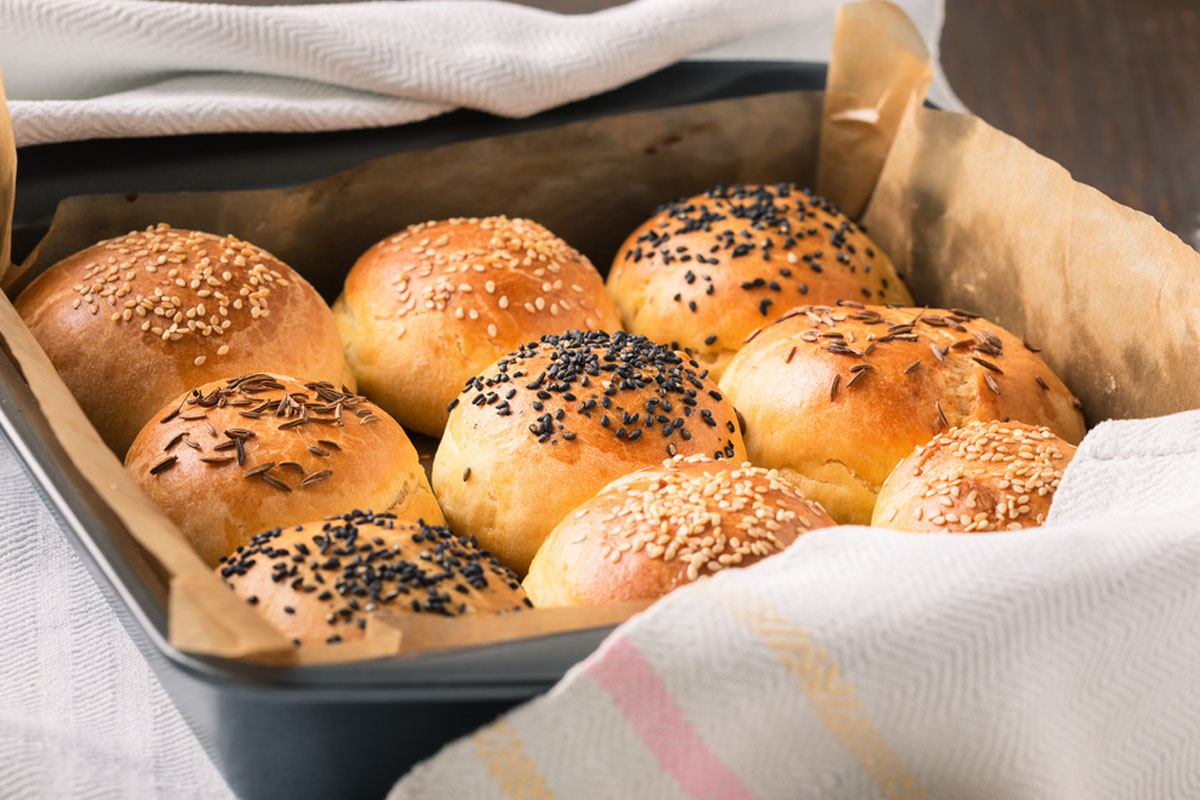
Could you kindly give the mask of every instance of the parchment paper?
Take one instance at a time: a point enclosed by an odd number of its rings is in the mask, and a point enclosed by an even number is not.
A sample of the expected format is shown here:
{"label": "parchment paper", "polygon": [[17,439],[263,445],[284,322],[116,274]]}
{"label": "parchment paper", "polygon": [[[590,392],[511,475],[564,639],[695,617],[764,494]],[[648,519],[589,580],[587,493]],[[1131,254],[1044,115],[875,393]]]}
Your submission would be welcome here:
{"label": "parchment paper", "polygon": [[1200,367],[1194,357],[1200,340],[1200,255],[1148,216],[1119,204],[1090,187],[1075,182],[1064,168],[973,116],[918,109],[902,125],[864,219],[874,240],[889,254],[921,303],[974,309],[1028,339],[1080,399],[1090,424],[1111,418],[1142,418],[1200,407]]}
{"label": "parchment paper", "polygon": [[[844,9],[836,28],[830,102],[822,118],[822,93],[791,92],[626,115],[380,159],[306,186],[272,191],[79,197],[63,201],[43,242],[20,270],[10,270],[3,287],[13,296],[34,274],[94,241],[158,222],[238,235],[267,248],[303,273],[330,300],[356,257],[375,241],[418,220],[499,213],[536,218],[587,254],[604,271],[623,238],[660,203],[726,181],[814,181],[850,209],[871,201],[864,217],[871,234],[907,276],[920,303],[969,307],[1028,337],[1083,401],[1090,420],[1153,415],[1200,406],[1198,369],[1190,360],[1200,319],[1200,256],[1154,222],[1071,180],[1065,170],[973,117],[921,109],[927,53],[895,6],[871,1]],[[276,662],[311,663],[497,640],[612,623],[633,612],[631,607],[530,611],[507,618],[406,622],[405,616],[373,618],[365,642],[347,646],[290,648],[206,569],[175,528],[126,477],[6,300],[0,297],[0,336],[20,367],[62,445],[145,552],[169,598],[171,642],[187,651]],[[14,166],[9,127],[0,124],[0,211],[9,214]]]}
{"label": "parchment paper", "polygon": [[846,213],[857,218],[865,208],[894,137],[904,117],[923,102],[933,74],[928,51],[915,25],[897,5],[881,0],[841,5],[836,14],[831,60],[827,74],[816,190],[838,203]]}

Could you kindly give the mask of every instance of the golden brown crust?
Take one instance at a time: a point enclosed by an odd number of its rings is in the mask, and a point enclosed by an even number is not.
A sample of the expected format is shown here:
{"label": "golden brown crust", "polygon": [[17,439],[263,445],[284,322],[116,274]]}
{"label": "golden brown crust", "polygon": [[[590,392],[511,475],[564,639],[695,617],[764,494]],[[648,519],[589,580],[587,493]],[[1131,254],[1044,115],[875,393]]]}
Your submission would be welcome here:
{"label": "golden brown crust", "polygon": [[746,419],[746,445],[753,463],[778,469],[840,522],[868,524],[880,485],[900,460],[940,432],[977,420],[1018,420],[1047,427],[1071,443],[1081,440],[1085,426],[1076,400],[1052,371],[1019,339],[997,325],[964,312],[933,309],[866,307],[853,304],[838,308],[811,307],[791,312],[760,331],[731,363],[720,385]]}
{"label": "golden brown crust", "polygon": [[348,360],[363,390],[407,428],[440,437],[449,413],[445,407],[461,390],[465,381],[519,345],[573,328],[618,330],[621,323],[601,278],[588,259],[540,225],[529,220],[491,217],[427,222],[413,226],[372,246],[354,265],[334,309]]}
{"label": "golden brown crust", "polygon": [[222,556],[217,572],[240,598],[251,604],[267,621],[296,643],[335,643],[361,639],[373,612],[406,616],[420,613],[452,616],[516,612],[530,606],[513,573],[478,548],[470,538],[454,536],[448,529],[387,515],[359,511],[258,534],[229,557]]}
{"label": "golden brown crust", "polygon": [[378,509],[437,524],[444,522],[415,451],[401,427],[384,412],[364,398],[339,392],[330,385],[269,374],[256,374],[205,384],[164,407],[146,424],[127,454],[125,466],[131,476],[180,528],[205,561],[211,564],[271,525],[291,525],[354,508]]}
{"label": "golden brown crust", "polygon": [[[487,368],[457,399],[433,464],[433,486],[453,530],[473,536],[519,574],[524,573],[542,541],[566,514],[613,479],[677,454],[720,454],[741,463],[745,455],[733,408],[712,382],[702,377],[679,355],[642,337],[621,333],[575,332],[561,336],[548,336]],[[646,425],[647,403],[652,410],[650,425]]]}
{"label": "golden brown crust", "polygon": [[717,381],[749,333],[794,306],[833,303],[840,299],[873,302],[911,304],[911,296],[886,254],[876,248],[861,227],[826,200],[789,184],[724,186],[667,205],[630,235],[615,258],[607,283],[627,330],[690,349]]}
{"label": "golden brown crust", "polygon": [[1018,529],[1043,525],[1065,469],[1077,450],[1046,428],[1015,422],[977,421],[939,435],[902,460],[885,481],[873,513],[872,525],[900,530],[934,532],[976,532]]}
{"label": "golden brown crust", "polygon": [[341,384],[349,380],[336,327],[328,307],[312,287],[293,270],[262,249],[233,237],[170,228],[162,224],[98,243],[55,264],[35,280],[15,301],[17,310],[107,444],[121,457],[150,416],[167,402],[196,385],[232,375],[271,369]]}
{"label": "golden brown crust", "polygon": [[836,524],[819,505],[805,498],[795,486],[778,477],[778,472],[703,456],[675,457],[657,467],[640,470],[615,480],[561,521],[537,552],[523,586],[536,606],[589,605],[659,597],[678,587],[723,568],[747,566],[785,549],[803,532]]}

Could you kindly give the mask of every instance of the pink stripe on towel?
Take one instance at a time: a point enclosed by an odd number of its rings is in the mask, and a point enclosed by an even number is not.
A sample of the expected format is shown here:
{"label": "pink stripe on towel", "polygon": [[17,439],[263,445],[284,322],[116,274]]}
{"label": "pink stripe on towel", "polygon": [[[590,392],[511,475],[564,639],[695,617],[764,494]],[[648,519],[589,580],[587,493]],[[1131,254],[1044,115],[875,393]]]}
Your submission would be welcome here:
{"label": "pink stripe on towel", "polygon": [[611,640],[588,669],[589,674],[608,692],[647,747],[684,790],[693,797],[715,800],[752,798],[751,794],[700,737],[657,674],[635,647],[622,637]]}

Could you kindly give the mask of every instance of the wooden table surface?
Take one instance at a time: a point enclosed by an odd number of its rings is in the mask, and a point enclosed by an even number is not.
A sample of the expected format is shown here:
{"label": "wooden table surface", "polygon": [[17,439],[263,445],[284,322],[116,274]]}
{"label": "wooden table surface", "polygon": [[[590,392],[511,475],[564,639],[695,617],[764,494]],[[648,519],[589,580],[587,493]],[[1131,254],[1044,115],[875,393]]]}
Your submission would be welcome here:
{"label": "wooden table surface", "polygon": [[1118,201],[1152,215],[1186,241],[1200,248],[1200,0],[947,0],[941,63],[955,91],[973,112],[1066,167],[1076,179],[1094,186]]}

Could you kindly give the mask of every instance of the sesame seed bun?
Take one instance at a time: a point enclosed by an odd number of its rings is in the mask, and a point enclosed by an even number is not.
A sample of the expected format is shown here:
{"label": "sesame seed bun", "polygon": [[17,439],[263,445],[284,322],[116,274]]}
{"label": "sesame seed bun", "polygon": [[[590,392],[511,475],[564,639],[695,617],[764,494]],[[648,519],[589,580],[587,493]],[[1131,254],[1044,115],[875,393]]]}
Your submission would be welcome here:
{"label": "sesame seed bun", "polygon": [[447,404],[461,391],[465,382],[509,351],[544,334],[557,334],[569,329],[619,330],[621,322],[598,274],[589,260],[536,222],[502,216],[429,222],[415,225],[372,246],[355,264],[333,309],[345,347],[346,357],[362,389],[407,428],[440,437],[448,417]]}
{"label": "sesame seed bun", "polygon": [[840,299],[911,305],[911,296],[886,254],[876,248],[863,229],[828,200],[791,185],[742,185],[722,186],[663,207],[629,236],[615,258],[606,283],[627,330],[689,349],[717,381],[749,333],[792,307],[810,304],[832,304]]}
{"label": "sesame seed bun", "polygon": [[453,530],[473,536],[519,574],[523,574],[546,536],[572,510],[615,478],[678,454],[702,453],[742,461],[746,457],[733,406],[684,356],[637,335],[574,331],[560,336],[546,336],[505,357],[472,380],[456,400],[434,460],[432,484]]}
{"label": "sesame seed bun", "polygon": [[15,307],[105,441],[121,457],[144,424],[163,405],[194,386],[227,376],[270,369],[343,384],[348,379],[335,323],[326,303],[304,279],[269,253],[236,237],[174,229],[163,224],[101,242],[60,261],[37,278],[17,299]]}
{"label": "sesame seed bun", "polygon": [[472,614],[491,614],[522,610],[530,605],[515,576],[467,537],[458,537],[444,527],[399,519],[392,515],[357,511],[313,522],[261,532],[227,558],[223,556],[217,572],[235,592],[294,643],[343,642],[362,639],[370,616],[376,612],[399,615],[430,613],[451,617]]}
{"label": "sesame seed bun", "polygon": [[785,549],[803,532],[836,524],[818,505],[805,498],[795,486],[779,478],[777,471],[700,456],[677,456],[657,467],[644,469],[617,479],[565,517],[537,552],[523,586],[537,607],[598,604],[659,597],[678,587],[724,568],[748,566]]}
{"label": "sesame seed bun", "polygon": [[1034,351],[1002,327],[961,310],[873,307],[848,302],[839,307],[816,306],[793,310],[759,331],[731,362],[720,384],[746,420],[746,445],[752,462],[779,470],[841,523],[869,524],[879,488],[898,462],[939,433],[976,420],[1018,420],[1047,427],[1066,440],[1076,444],[1086,431],[1077,400]]}
{"label": "sesame seed bun", "polygon": [[975,532],[1019,529],[1043,525],[1067,464],[1077,449],[1046,428],[1015,422],[975,422],[942,434],[918,448],[898,464],[881,488],[871,524],[906,531],[943,532]]}
{"label": "sesame seed bun", "polygon": [[125,460],[126,471],[180,528],[209,565],[248,542],[253,534],[273,526],[289,526],[353,508],[379,508],[407,519],[421,518],[439,525],[443,520],[413,446],[397,422],[365,398],[339,391],[329,384],[261,373],[208,383],[182,396],[156,413],[137,436]]}

